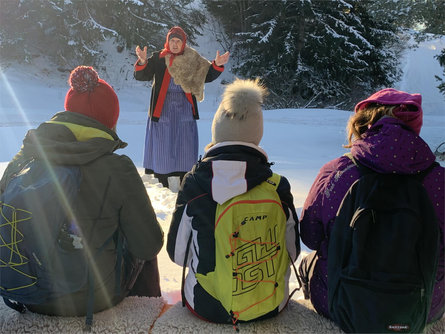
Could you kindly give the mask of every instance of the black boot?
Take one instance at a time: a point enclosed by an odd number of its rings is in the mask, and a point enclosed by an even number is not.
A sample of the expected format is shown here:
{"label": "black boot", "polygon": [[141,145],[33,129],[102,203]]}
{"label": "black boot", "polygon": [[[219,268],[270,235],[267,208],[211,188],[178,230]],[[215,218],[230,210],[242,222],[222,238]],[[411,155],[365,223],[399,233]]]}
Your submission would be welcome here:
{"label": "black boot", "polygon": [[168,175],[166,174],[160,174],[154,173],[154,175],[163,186],[164,187],[168,188]]}

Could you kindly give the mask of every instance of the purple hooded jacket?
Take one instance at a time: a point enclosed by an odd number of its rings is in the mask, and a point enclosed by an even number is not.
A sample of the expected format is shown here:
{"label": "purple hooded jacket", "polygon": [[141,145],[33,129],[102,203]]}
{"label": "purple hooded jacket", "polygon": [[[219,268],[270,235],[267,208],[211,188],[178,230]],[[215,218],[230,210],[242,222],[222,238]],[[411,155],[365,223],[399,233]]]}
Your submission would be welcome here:
{"label": "purple hooded jacket", "polygon": [[[328,246],[329,237],[337,211],[342,200],[348,189],[359,177],[358,169],[348,156],[343,156],[325,164],[321,169],[312,186],[303,208],[300,224],[300,233],[303,243],[310,248],[317,251],[318,257],[310,283],[311,301],[317,312],[329,318],[327,290],[327,268]],[[426,143],[409,127],[399,119],[391,117],[383,117],[367,130],[362,139],[355,141],[351,149],[352,156],[362,164],[378,172],[384,173],[415,174],[426,169],[435,161],[435,157]],[[444,191],[445,182],[443,167],[437,166],[425,177],[423,183],[436,210],[436,214],[439,219],[440,235],[440,255],[432,301],[431,309],[428,318],[428,322],[435,320],[443,314],[444,306]]]}

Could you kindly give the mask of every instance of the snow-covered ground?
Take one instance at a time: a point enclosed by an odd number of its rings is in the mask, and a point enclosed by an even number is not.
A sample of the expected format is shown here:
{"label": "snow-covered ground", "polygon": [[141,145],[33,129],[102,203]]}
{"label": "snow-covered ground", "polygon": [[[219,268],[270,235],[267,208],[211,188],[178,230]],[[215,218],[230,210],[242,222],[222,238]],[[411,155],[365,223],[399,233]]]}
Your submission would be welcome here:
{"label": "snow-covered ground", "polygon": [[[345,125],[352,111],[317,109],[264,110],[264,134],[261,145],[268,154],[270,161],[275,162],[274,171],[287,177],[291,184],[295,206],[300,210],[311,185],[320,167],[328,161],[347,152],[341,146],[346,143]],[[57,112],[63,110],[64,99],[68,86],[66,82],[69,73],[60,73],[43,63],[39,66],[35,65],[16,64],[0,70],[0,138],[2,147],[0,153],[0,176],[8,163],[20,148],[22,140],[28,129],[34,128]],[[445,140],[445,97],[438,92],[434,76],[443,73],[435,57],[445,46],[445,36],[443,38],[421,43],[418,48],[407,50],[402,62],[403,74],[402,80],[394,87],[412,93],[419,93],[423,94],[424,124],[421,135],[433,150]],[[133,63],[135,59],[119,54],[104,60],[104,65],[108,68],[119,62],[127,64],[120,72],[110,74],[105,79],[115,87],[120,101],[120,117],[118,122],[117,131],[120,137],[130,145],[117,153],[128,155],[142,171],[142,155],[150,91],[148,84],[137,82],[132,79]],[[234,77],[227,70],[221,78],[205,86],[205,100],[199,104],[201,118],[198,123],[200,153],[211,138],[211,123],[223,90],[221,79],[230,80]],[[159,221],[167,235],[168,229],[177,194],[161,186],[154,177],[142,176]],[[181,268],[169,260],[164,247],[159,255],[162,293],[171,304],[180,298]],[[217,48],[208,35],[200,38],[198,50],[209,59],[213,59]],[[294,279],[291,287],[297,286]]]}

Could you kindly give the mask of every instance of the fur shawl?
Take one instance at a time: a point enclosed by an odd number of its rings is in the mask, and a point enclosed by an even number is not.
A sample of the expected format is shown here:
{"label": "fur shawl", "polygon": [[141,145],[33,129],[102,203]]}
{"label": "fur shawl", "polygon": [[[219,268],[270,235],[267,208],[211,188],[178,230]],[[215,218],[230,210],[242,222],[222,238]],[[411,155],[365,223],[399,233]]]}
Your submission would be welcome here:
{"label": "fur shawl", "polygon": [[175,83],[181,86],[184,92],[193,94],[200,103],[204,98],[204,83],[211,63],[192,48],[186,46],[182,55],[175,56],[175,57],[171,66],[169,66],[171,54],[165,55],[165,61],[169,72],[173,78]]}

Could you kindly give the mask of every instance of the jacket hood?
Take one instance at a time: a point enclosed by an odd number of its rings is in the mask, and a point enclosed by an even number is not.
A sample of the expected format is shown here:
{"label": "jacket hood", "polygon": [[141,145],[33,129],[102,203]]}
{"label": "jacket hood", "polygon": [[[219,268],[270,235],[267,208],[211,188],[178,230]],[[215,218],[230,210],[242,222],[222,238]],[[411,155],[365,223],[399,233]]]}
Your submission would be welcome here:
{"label": "jacket hood", "polygon": [[27,156],[50,161],[55,164],[82,165],[86,164],[106,154],[111,154],[117,149],[126,147],[128,145],[121,141],[115,132],[109,129],[101,123],[87,116],[81,114],[70,112],[60,112],[51,118],[51,120],[41,124],[37,129],[29,130],[23,141],[23,153]]}
{"label": "jacket hood", "polygon": [[378,121],[364,134],[362,139],[355,141],[352,146],[351,151],[354,158],[364,165],[380,173],[415,174],[428,168],[435,160],[435,156],[429,147],[422,138],[417,135],[413,130],[402,121],[396,118],[390,117],[383,117]]}
{"label": "jacket hood", "polygon": [[241,142],[221,142],[211,147],[206,153],[203,159],[198,162],[194,167],[192,172],[196,181],[217,203],[221,204],[234,197],[246,192],[267,179],[272,175],[270,164],[267,160],[267,155],[263,149],[253,144]]}
{"label": "jacket hood", "polygon": [[354,108],[355,112],[366,107],[369,103],[376,103],[384,105],[398,105],[402,104],[407,105],[412,105],[417,107],[418,111],[422,113],[422,96],[419,94],[412,94],[402,91],[397,90],[392,88],[386,88],[375,93],[366,99],[358,103]]}

